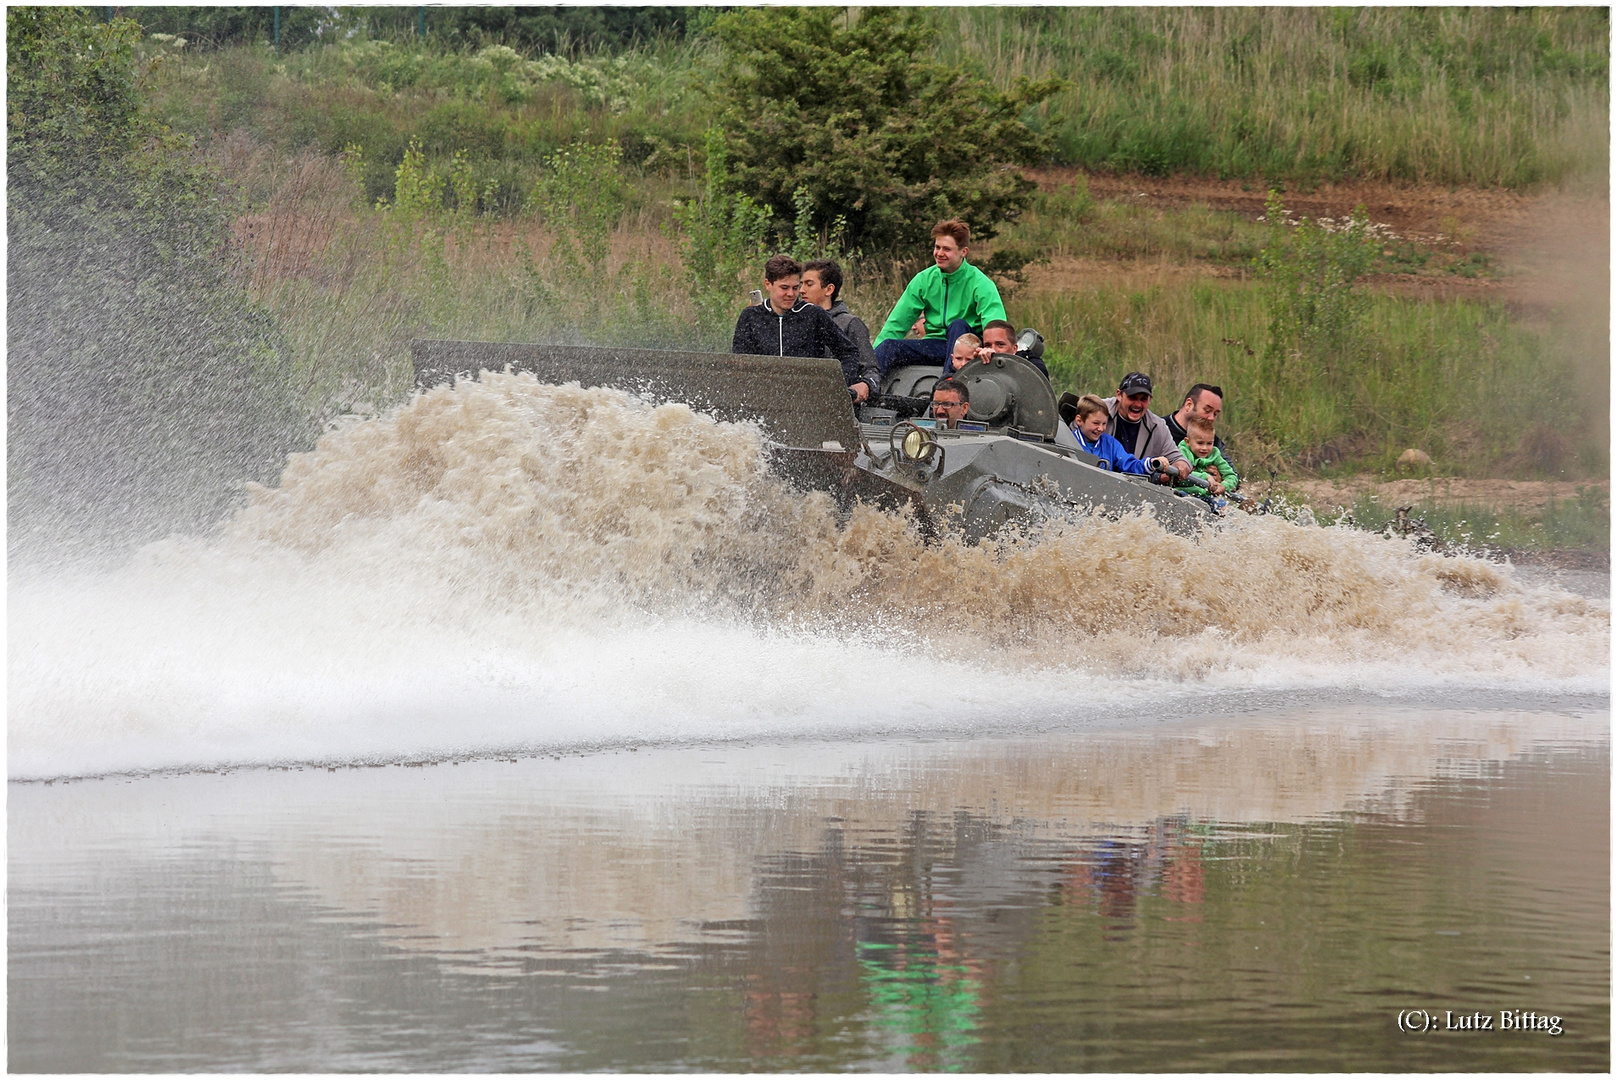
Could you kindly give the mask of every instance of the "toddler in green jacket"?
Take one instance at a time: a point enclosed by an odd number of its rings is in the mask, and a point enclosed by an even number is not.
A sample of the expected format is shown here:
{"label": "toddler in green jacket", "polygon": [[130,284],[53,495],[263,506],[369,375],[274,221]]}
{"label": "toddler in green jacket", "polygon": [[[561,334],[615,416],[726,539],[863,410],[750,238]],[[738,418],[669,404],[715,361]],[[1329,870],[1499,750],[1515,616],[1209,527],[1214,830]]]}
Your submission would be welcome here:
{"label": "toddler in green jacket", "polygon": [[1179,487],[1202,487],[1215,496],[1235,492],[1240,479],[1214,443],[1214,424],[1205,418],[1196,416],[1187,423],[1185,438],[1177,445],[1193,469],[1189,480],[1180,482]]}

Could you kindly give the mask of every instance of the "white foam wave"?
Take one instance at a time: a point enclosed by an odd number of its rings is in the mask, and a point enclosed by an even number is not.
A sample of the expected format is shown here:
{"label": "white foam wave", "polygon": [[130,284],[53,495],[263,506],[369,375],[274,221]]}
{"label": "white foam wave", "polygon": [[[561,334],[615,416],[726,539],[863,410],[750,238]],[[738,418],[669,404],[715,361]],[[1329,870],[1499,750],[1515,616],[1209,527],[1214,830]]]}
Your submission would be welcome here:
{"label": "white foam wave", "polygon": [[390,416],[329,437],[210,541],[176,539],[152,546],[115,573],[11,577],[8,620],[9,775],[31,777],[271,762],[389,760],[602,744],[1143,722],[1211,695],[1248,691],[1431,694],[1444,688],[1606,694],[1610,605],[1515,582],[1508,569],[1426,555],[1362,534],[1249,519],[1193,543],[1142,520],[1065,523],[1037,539],[975,548],[924,545],[901,517],[865,510],[841,520],[824,496],[791,494],[766,475],[756,433],[671,406],[652,408],[618,393],[541,386],[528,377],[495,377],[423,396]]}

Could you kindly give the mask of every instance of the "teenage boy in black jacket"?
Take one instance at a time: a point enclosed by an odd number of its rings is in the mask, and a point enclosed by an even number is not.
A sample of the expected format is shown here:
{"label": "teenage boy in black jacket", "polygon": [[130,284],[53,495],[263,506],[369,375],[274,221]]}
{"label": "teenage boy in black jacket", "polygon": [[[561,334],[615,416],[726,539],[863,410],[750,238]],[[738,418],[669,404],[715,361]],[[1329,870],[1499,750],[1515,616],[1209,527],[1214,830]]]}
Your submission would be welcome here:
{"label": "teenage boy in black jacket", "polygon": [[836,325],[829,314],[819,306],[800,301],[802,266],[788,256],[776,255],[765,264],[766,303],[743,310],[739,316],[732,343],[732,353],[743,354],[816,357],[830,354],[839,361],[850,391],[856,401],[865,401],[874,390],[861,370],[859,349]]}

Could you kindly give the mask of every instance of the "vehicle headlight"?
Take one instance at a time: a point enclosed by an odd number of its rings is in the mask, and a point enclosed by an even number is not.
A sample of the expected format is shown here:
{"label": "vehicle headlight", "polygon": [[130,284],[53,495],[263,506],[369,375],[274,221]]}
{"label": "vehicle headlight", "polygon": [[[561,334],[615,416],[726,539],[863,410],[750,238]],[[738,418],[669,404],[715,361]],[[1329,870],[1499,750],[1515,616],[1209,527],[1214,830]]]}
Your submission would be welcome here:
{"label": "vehicle headlight", "polygon": [[912,464],[923,464],[931,460],[937,450],[937,443],[932,433],[911,423],[906,422],[895,426],[889,443],[903,460]]}

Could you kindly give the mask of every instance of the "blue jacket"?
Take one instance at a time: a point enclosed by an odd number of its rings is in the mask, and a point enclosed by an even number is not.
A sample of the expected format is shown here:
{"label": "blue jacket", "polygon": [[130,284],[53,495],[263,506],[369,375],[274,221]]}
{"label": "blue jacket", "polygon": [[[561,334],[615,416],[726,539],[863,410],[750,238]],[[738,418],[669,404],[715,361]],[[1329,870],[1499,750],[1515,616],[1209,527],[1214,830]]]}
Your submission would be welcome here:
{"label": "blue jacket", "polygon": [[1078,429],[1073,428],[1073,433],[1081,449],[1100,458],[1104,467],[1112,471],[1146,476],[1149,472],[1146,464],[1128,452],[1114,436],[1103,432],[1095,443],[1089,443]]}

